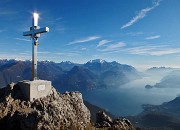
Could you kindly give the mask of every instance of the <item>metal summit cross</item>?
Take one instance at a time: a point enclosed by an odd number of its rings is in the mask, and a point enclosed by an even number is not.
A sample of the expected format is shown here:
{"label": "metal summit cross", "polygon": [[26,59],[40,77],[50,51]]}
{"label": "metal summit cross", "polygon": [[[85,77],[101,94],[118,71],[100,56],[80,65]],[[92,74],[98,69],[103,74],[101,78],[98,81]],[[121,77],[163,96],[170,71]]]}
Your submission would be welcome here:
{"label": "metal summit cross", "polygon": [[23,36],[31,36],[32,40],[32,80],[36,80],[38,79],[37,76],[37,54],[38,38],[39,38],[41,33],[44,33],[49,32],[49,28],[48,27],[40,28],[38,25],[38,17],[39,17],[38,13],[33,13],[32,23],[32,27],[30,27],[30,31],[24,32],[23,31]]}
{"label": "metal summit cross", "polygon": [[37,13],[33,13],[32,23],[32,27],[30,27],[30,31],[25,32],[24,31],[23,36],[30,36],[32,39],[32,79],[31,81],[27,80],[19,81],[18,84],[20,87],[22,94],[24,98],[24,100],[30,101],[34,101],[36,99],[40,98],[45,97],[51,93],[52,91],[51,81],[43,80],[39,80],[37,77],[37,54],[38,38],[39,38],[41,33],[49,32],[49,28],[48,27],[40,28],[38,25],[38,19],[39,15]]}

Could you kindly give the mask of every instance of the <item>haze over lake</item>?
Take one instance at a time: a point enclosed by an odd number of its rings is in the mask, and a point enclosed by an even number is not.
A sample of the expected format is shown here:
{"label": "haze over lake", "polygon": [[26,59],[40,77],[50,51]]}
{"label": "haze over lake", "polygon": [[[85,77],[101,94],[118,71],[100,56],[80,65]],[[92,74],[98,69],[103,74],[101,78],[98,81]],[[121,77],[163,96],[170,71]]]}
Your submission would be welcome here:
{"label": "haze over lake", "polygon": [[91,103],[106,109],[107,110],[113,114],[119,116],[126,116],[135,115],[141,112],[142,110],[141,104],[151,104],[158,105],[171,100],[175,98],[176,96],[180,94],[180,92],[178,88],[158,88],[146,89],[144,86],[148,84],[153,85],[156,83],[160,81],[161,77],[155,76],[147,76],[149,77],[144,77],[141,79],[136,80],[121,86],[113,89],[111,88],[92,91],[82,94],[86,101],[87,100],[91,101]]}

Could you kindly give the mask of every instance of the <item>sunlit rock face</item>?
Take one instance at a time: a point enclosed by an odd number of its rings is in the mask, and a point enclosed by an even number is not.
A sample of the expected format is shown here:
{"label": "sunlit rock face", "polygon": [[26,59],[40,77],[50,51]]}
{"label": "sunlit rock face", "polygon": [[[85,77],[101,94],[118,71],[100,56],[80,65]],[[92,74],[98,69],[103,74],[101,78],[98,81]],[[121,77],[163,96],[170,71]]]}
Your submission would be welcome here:
{"label": "sunlit rock face", "polygon": [[84,130],[90,123],[90,113],[86,106],[84,105],[82,97],[82,94],[78,92],[67,92],[63,94],[58,93],[53,87],[51,93],[47,96],[43,98],[40,98],[30,102],[31,101],[25,101],[20,90],[19,86],[14,84],[11,84],[6,87],[1,89],[0,90],[0,128],[4,130],[10,130],[15,128],[21,130],[27,129],[29,130],[33,129],[31,130],[39,129],[37,130],[47,129],[51,130],[62,129],[74,129],[76,128]]}

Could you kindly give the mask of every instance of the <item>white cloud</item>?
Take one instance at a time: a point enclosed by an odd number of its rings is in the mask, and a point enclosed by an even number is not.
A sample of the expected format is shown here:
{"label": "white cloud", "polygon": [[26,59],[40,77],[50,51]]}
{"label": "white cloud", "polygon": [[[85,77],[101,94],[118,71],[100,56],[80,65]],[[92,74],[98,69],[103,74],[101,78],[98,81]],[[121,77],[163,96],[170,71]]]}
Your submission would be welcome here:
{"label": "white cloud", "polygon": [[20,59],[24,60],[32,58],[31,57],[31,55],[27,55],[16,53],[18,54],[11,54],[7,53],[9,54],[4,53],[3,55],[1,52],[1,59],[17,59],[17,57]]}
{"label": "white cloud", "polygon": [[171,54],[175,54],[180,53],[180,48],[169,48],[161,50],[157,51],[154,51],[150,53],[151,55],[158,56],[167,55]]}
{"label": "white cloud", "polygon": [[149,54],[151,50],[152,51],[158,49],[156,48],[161,48],[161,46],[142,46],[138,47],[128,48],[126,51],[131,54],[145,55]]}
{"label": "white cloud", "polygon": [[29,53],[18,53],[21,55],[29,55]]}
{"label": "white cloud", "polygon": [[136,36],[143,35],[145,33],[143,32],[130,32],[128,33],[125,34],[131,36]]}
{"label": "white cloud", "polygon": [[91,41],[101,38],[98,36],[91,36],[89,37],[88,37],[80,39],[73,41],[66,45],[68,45],[77,44]]}
{"label": "white cloud", "polygon": [[125,46],[127,45],[123,42],[117,42],[119,43],[112,44],[103,49],[99,49],[99,51],[116,51]]}
{"label": "white cloud", "polygon": [[26,42],[32,41],[30,39],[26,39],[18,38],[14,38],[17,40],[24,41],[28,41]]}
{"label": "white cloud", "polygon": [[57,55],[69,56],[72,57],[70,56],[75,56],[80,55],[78,53],[70,52],[65,53],[61,53],[57,52],[59,53],[53,53]]}
{"label": "white cloud", "polygon": [[144,39],[148,40],[151,40],[160,38],[160,35],[156,35],[154,36],[147,37]]}
{"label": "white cloud", "polygon": [[80,49],[82,50],[83,51],[87,50],[88,49],[84,47]]}
{"label": "white cloud", "polygon": [[15,11],[3,8],[0,8],[0,16],[12,15],[17,13],[17,11]]}
{"label": "white cloud", "polygon": [[0,12],[0,15],[8,15],[15,14],[17,12],[11,11],[2,11],[4,12]]}
{"label": "white cloud", "polygon": [[126,51],[131,54],[144,55],[158,56],[167,55],[180,53],[180,48],[169,48],[166,46],[139,46],[141,47],[136,47],[127,49]]}
{"label": "white cloud", "polygon": [[148,7],[143,9],[134,17],[127,23],[120,28],[123,29],[128,27],[132,25],[139,20],[144,18],[148,12],[149,12],[158,6],[159,6],[161,0],[158,0],[154,2],[152,7]]}
{"label": "white cloud", "polygon": [[126,45],[125,44],[124,42],[118,42],[120,43],[113,44],[107,47],[110,49],[113,49],[120,48]]}
{"label": "white cloud", "polygon": [[38,51],[38,54],[49,54],[51,52],[45,51]]}
{"label": "white cloud", "polygon": [[106,40],[102,40],[98,43],[97,47],[103,46],[105,44],[110,42],[112,41]]}
{"label": "white cloud", "polygon": [[56,27],[56,30],[61,33],[65,33],[66,29],[67,28],[62,27],[64,26],[59,27],[60,26]]}

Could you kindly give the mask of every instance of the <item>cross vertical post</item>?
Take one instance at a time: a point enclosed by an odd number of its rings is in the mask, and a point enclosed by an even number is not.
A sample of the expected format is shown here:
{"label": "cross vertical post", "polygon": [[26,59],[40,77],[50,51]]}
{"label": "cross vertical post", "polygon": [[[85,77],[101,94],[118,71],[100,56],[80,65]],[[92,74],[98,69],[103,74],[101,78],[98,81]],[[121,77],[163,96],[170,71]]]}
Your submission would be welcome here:
{"label": "cross vertical post", "polygon": [[38,43],[36,39],[34,38],[33,37],[32,44],[32,80],[37,80],[38,79],[37,74],[37,43]]}
{"label": "cross vertical post", "polygon": [[41,33],[49,32],[49,28],[48,27],[40,28],[38,25],[38,19],[39,15],[37,13],[33,13],[32,26],[31,28],[30,26],[30,31],[25,32],[24,31],[23,36],[31,36],[32,40],[32,80],[36,80],[38,79],[37,72],[37,54],[38,38],[39,38]]}
{"label": "cross vertical post", "polygon": [[[33,46],[32,51],[32,80],[37,80],[38,79],[37,74],[37,48],[38,42],[36,41],[38,41],[36,37],[35,39],[35,35],[36,35],[35,33],[32,37],[32,48]],[[33,30],[37,28],[38,26],[38,17],[39,17],[37,13],[33,13],[32,26]]]}

